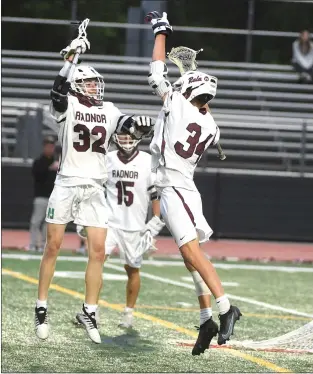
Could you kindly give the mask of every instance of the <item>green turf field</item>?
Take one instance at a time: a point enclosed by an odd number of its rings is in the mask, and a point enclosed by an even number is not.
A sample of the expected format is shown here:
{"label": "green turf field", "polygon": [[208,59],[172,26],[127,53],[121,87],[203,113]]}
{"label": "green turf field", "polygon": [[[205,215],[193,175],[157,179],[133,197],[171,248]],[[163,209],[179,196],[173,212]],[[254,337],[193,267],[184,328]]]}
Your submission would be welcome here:
{"label": "green turf field", "polygon": [[[125,280],[116,278],[124,275],[123,269],[117,260],[110,262],[103,272],[111,279],[105,279],[100,302],[102,344],[96,345],[89,340],[84,330],[73,325],[72,320],[82,303],[84,288],[83,272],[86,266],[85,257],[72,256],[60,258],[57,265],[57,275],[54,279],[49,300],[49,316],[51,327],[51,336],[44,342],[38,340],[34,334],[33,311],[37,288],[36,281],[40,258],[20,259],[27,254],[15,251],[4,251],[2,261],[2,372],[201,372],[313,372],[313,354],[308,354],[210,348],[204,355],[193,357],[190,352],[197,333],[194,327],[200,322],[196,299],[191,282],[187,279],[188,273],[182,265],[154,263],[146,264],[142,267],[143,276],[134,328],[130,333],[117,328],[125,296]],[[262,340],[278,336],[301,327],[311,320],[313,300],[312,284],[313,268],[300,272],[299,269],[306,269],[310,266],[296,266],[292,272],[257,269],[244,269],[235,267],[240,263],[223,263],[235,266],[229,269],[217,268],[232,302],[240,308],[244,316],[236,326],[234,340]],[[215,306],[213,302],[214,318],[218,320]],[[6,258],[7,254],[21,258]],[[74,275],[78,278],[68,278]]]}

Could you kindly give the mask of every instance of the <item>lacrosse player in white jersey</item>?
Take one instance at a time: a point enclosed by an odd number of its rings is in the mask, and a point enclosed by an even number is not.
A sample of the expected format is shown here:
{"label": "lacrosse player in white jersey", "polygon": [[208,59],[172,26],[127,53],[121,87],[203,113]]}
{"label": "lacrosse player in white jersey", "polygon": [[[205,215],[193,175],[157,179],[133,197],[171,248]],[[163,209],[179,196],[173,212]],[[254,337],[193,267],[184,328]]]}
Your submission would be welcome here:
{"label": "lacrosse player in white jersey", "polygon": [[152,128],[151,118],[147,117],[132,117],[123,115],[111,102],[103,102],[104,81],[102,76],[91,66],[77,65],[72,80],[67,82],[68,75],[71,70],[73,55],[79,51],[83,54],[90,45],[85,34],[73,40],[69,46],[63,50],[65,57],[65,63],[55,80],[51,94],[51,113],[59,126],[59,140],[62,146],[62,152],[54,189],[49,200],[46,218],[47,224],[47,240],[40,267],[39,277],[38,296],[35,309],[35,327],[36,335],[43,340],[49,336],[49,328],[47,314],[47,306],[48,290],[53,276],[57,258],[67,223],[71,221],[75,223],[86,227],[89,255],[85,278],[86,287],[85,298],[81,313],[77,314],[77,319],[84,325],[91,340],[96,343],[102,342],[95,317],[102,279],[102,270],[105,257],[105,241],[108,222],[108,209],[104,195],[103,185],[107,179],[105,160],[110,138],[116,132],[132,133],[134,137],[140,138],[143,133],[148,133]]}
{"label": "lacrosse player in white jersey", "polygon": [[[144,253],[153,247],[154,238],[166,224],[160,218],[160,206],[154,183],[154,176],[151,170],[151,155],[138,149],[139,140],[133,139],[130,135],[114,134],[112,138],[118,150],[107,153],[107,163],[108,179],[106,185],[106,198],[109,209],[108,230],[105,246],[106,260],[114,249],[118,248],[121,261],[124,265],[128,278],[126,290],[126,305],[119,328],[131,328],[133,324],[133,312],[140,289],[140,269]],[[145,224],[150,203],[151,201],[153,217]],[[77,226],[77,231],[80,236],[84,236],[81,226]]]}
{"label": "lacrosse player in white jersey", "polygon": [[198,71],[188,71],[172,86],[166,77],[168,71],[165,62],[165,54],[166,38],[173,32],[165,12],[162,17],[156,12],[152,12],[146,17],[146,21],[151,23],[155,36],[155,41],[148,79],[149,84],[163,101],[163,106],[154,129],[154,135],[150,147],[152,155],[152,169],[156,174],[156,185],[160,200],[161,215],[177,244],[188,268],[192,273],[199,300],[208,297],[209,289],[215,298],[219,311],[220,329],[208,314],[206,321],[201,324],[198,339],[195,347],[198,354],[202,354],[218,331],[218,344],[225,344],[233,332],[235,323],[241,315],[238,308],[230,304],[214,267],[206,258],[198,245],[208,240],[211,235],[212,231],[203,214],[201,197],[193,180],[194,171],[199,160],[208,146],[217,144],[220,132],[209,111],[208,102],[213,99],[216,93],[217,83],[217,78]]}

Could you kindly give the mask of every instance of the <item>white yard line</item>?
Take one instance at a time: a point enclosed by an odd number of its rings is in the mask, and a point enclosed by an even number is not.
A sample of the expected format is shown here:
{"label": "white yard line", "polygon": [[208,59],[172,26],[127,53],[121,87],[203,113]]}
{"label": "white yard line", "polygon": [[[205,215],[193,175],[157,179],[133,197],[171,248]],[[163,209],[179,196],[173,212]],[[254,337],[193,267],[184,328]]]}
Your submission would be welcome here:
{"label": "white yard line", "polygon": [[[239,283],[237,282],[222,282],[222,285],[228,287],[238,287],[239,285]],[[188,283],[193,283],[193,280],[191,276],[183,276],[179,278],[181,279],[181,280]]]}
{"label": "white yard line", "polygon": [[[313,314],[304,313],[293,309],[289,309],[275,305],[262,302],[249,298],[238,296],[231,294],[226,294],[233,300],[237,300],[251,304],[260,306],[269,309],[279,311],[290,314],[307,317],[313,318]],[[194,285],[188,284],[187,282],[175,281],[168,278],[156,276],[152,274],[140,271],[141,277],[146,278],[160,282],[177,286],[194,290]],[[107,263],[106,262],[105,267],[119,271],[125,271],[123,267]]]}
{"label": "white yard line", "polygon": [[[307,313],[296,311],[298,310],[284,308],[277,305],[270,304],[262,302],[249,298],[238,296],[231,294],[227,294],[232,300],[236,300],[251,304],[260,306],[269,309],[279,311],[290,314],[295,315],[313,318],[313,315]],[[156,276],[152,274],[140,271],[141,276],[152,280],[185,288],[194,290],[194,286],[185,282],[177,281],[162,277]],[[289,269],[291,268],[285,267],[274,266],[242,265],[230,264],[232,269],[266,270],[273,270],[280,271],[281,268]],[[12,259],[27,260],[40,260],[42,255],[18,254],[2,254],[2,258]],[[88,258],[80,256],[59,256],[58,261],[86,262]],[[125,271],[123,267],[112,264],[113,260],[119,263],[119,259],[112,259],[104,265],[105,267],[113,269],[119,271]],[[313,268],[294,268],[300,271],[304,269],[307,269],[306,272],[313,272]],[[224,268],[224,266],[229,264],[215,264],[215,268],[216,267]],[[149,265],[149,260],[144,263]],[[184,263],[180,262],[180,267]],[[162,262],[167,263],[166,260]],[[173,261],[176,263],[179,261]]]}
{"label": "white yard line", "polygon": [[[223,263],[214,263],[214,267],[226,270],[236,269],[245,270],[272,271],[294,273],[313,273],[313,267],[306,267],[270,265],[259,265],[245,264]],[[142,262],[146,265],[150,265],[158,267],[171,266],[176,266],[180,267],[184,265],[183,261],[179,260],[175,261],[169,260],[170,261],[162,260],[145,260]],[[1,258],[8,259],[31,260],[40,260],[42,256],[41,255],[25,254],[8,254],[4,253]],[[80,256],[59,256],[58,261],[86,262],[88,257]],[[108,261],[111,263],[115,263],[119,264],[120,260],[117,258],[113,258]]]}

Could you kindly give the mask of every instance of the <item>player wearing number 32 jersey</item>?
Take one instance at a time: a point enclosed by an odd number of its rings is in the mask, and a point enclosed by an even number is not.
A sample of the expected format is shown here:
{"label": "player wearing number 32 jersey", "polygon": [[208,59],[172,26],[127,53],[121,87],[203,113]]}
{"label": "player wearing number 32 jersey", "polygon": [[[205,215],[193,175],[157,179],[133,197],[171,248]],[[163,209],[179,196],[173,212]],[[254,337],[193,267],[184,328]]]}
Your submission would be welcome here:
{"label": "player wearing number 32 jersey", "polygon": [[62,146],[62,153],[60,161],[60,166],[56,179],[54,189],[50,197],[47,210],[47,241],[40,267],[39,277],[38,296],[35,309],[35,327],[36,335],[43,340],[49,336],[49,328],[47,314],[47,303],[48,291],[54,272],[55,265],[59,250],[63,239],[66,226],[70,221],[86,227],[89,255],[85,279],[86,284],[85,301],[82,310],[76,317],[85,327],[90,339],[96,343],[100,343],[101,339],[95,317],[102,280],[102,269],[105,257],[105,243],[108,221],[108,209],[104,194],[103,186],[107,181],[106,155],[111,137],[115,132],[130,134],[139,139],[144,134],[148,134],[152,127],[151,119],[147,117],[140,117],[134,118],[124,115],[110,102],[103,102],[104,84],[103,78],[93,67],[82,65],[76,65],[73,77],[68,77],[72,67],[73,56],[78,48],[83,54],[90,45],[86,37],[74,39],[69,46],[65,48],[65,63],[55,80],[51,94],[51,113],[59,127],[59,140]]}
{"label": "player wearing number 32 jersey", "polygon": [[[173,236],[184,259],[187,268],[192,273],[201,309],[199,336],[192,353],[198,355],[208,348],[211,340],[219,331],[218,344],[224,344],[230,337],[233,332],[234,326],[241,314],[238,308],[231,305],[224,291],[219,278],[211,262],[206,259],[200,248],[199,244],[208,240],[211,235],[212,231],[203,214],[201,197],[193,180],[194,171],[200,158],[208,146],[216,144],[219,140],[220,132],[210,113],[208,103],[216,96],[217,78],[196,70],[186,72],[172,86],[166,77],[168,68],[165,64],[165,49],[166,39],[173,31],[164,11],[162,18],[158,13],[153,11],[147,17],[152,26],[155,36],[155,40],[148,80],[150,85],[163,100],[163,105],[154,129],[154,135],[150,147],[152,155],[152,169],[156,174],[156,185],[160,199],[160,208],[162,217]],[[212,312],[209,295],[210,291],[215,297],[219,311],[220,327],[212,320]]]}

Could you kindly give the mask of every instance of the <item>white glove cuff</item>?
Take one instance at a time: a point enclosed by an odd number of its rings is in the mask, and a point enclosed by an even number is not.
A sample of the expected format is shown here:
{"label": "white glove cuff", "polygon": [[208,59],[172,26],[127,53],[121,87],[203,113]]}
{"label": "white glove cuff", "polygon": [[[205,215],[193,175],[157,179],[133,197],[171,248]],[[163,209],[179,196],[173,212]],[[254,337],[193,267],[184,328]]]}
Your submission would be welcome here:
{"label": "white glove cuff", "polygon": [[148,222],[145,227],[145,231],[150,231],[153,237],[159,234],[159,233],[165,225],[165,223],[157,216],[153,216]]}

